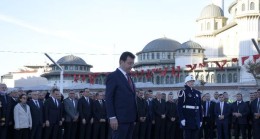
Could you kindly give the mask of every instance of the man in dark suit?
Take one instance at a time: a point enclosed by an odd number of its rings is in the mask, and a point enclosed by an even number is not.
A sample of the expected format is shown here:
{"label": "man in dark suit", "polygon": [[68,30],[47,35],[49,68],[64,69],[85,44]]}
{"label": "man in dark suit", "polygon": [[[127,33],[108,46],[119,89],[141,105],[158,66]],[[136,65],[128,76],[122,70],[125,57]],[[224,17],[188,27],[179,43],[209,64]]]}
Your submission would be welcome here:
{"label": "man in dark suit", "polygon": [[152,128],[155,123],[154,118],[153,105],[152,107],[153,94],[152,90],[147,90],[149,91],[145,92],[145,97],[147,105],[147,111],[146,126],[146,139],[152,139],[153,136],[154,138],[153,133],[155,133],[151,131],[153,131],[152,129],[154,128]]}
{"label": "man in dark suit", "polygon": [[215,103],[211,101],[210,100],[210,95],[211,94],[207,93],[205,95],[205,100],[207,100],[202,103],[203,109],[203,122],[204,138],[207,139],[212,139],[213,137],[215,119],[214,115]]}
{"label": "man in dark suit", "polygon": [[10,98],[7,94],[7,88],[6,84],[1,84],[0,82],[0,95],[1,107],[2,111],[1,115],[0,132],[0,139],[7,139],[8,126],[7,117],[10,116],[10,115],[7,108],[9,103]]}
{"label": "man in dark suit", "polygon": [[129,74],[134,64],[134,62],[135,56],[130,52],[123,52],[120,57],[119,61],[120,67],[116,69],[117,70],[108,75],[106,83],[106,92],[105,96],[106,104],[107,115],[109,119],[110,125],[112,129],[112,138],[115,139],[132,139],[132,137],[134,126],[134,121],[136,120],[137,112],[135,96],[136,96],[135,91],[135,86]]}
{"label": "man in dark suit", "polygon": [[[218,135],[218,139],[229,139],[228,132],[228,127],[230,111],[230,106],[225,101],[224,103],[224,98],[223,94],[220,94],[219,96],[219,100],[220,102],[215,105],[215,110],[214,110],[215,112],[217,128]],[[224,135],[222,133],[223,131]]]}
{"label": "man in dark suit", "polygon": [[231,109],[232,117],[233,115],[232,119],[235,133],[235,139],[239,139],[240,132],[238,131],[241,131],[242,135],[242,139],[246,139],[247,138],[246,133],[247,121],[247,117],[249,113],[249,108],[247,104],[242,100],[242,94],[240,93],[239,92],[236,96],[237,99],[236,102],[232,103]]}
{"label": "man in dark suit", "polygon": [[166,139],[172,139],[176,138],[176,134],[177,118],[177,107],[175,103],[174,102],[173,98],[173,94],[171,91],[168,95],[168,101],[166,103]]}
{"label": "man in dark suit", "polygon": [[253,117],[251,113],[252,113],[251,108],[252,103],[255,99],[255,93],[253,92],[251,93],[250,94],[250,99],[249,97],[250,100],[246,102],[246,103],[250,109],[249,108],[249,113],[247,117],[248,124],[247,129],[247,131],[248,139],[251,139],[252,137],[252,133],[253,125],[252,127],[253,122],[252,124],[253,120]]}
{"label": "man in dark suit", "polygon": [[165,137],[165,130],[166,114],[166,103],[164,99],[162,99],[162,97],[161,92],[157,92],[156,95],[156,99],[153,100],[153,108],[155,119],[155,139],[164,139]]}
{"label": "man in dark suit", "polygon": [[31,93],[31,97],[32,99],[28,102],[27,102],[30,108],[31,115],[32,119],[32,128],[30,134],[30,139],[41,139],[42,137],[42,132],[44,120],[43,117],[44,117],[43,108],[43,102],[38,100],[38,91],[37,93],[36,91]]}
{"label": "man in dark suit", "polygon": [[255,100],[252,102],[251,109],[253,121],[253,135],[254,139],[259,139],[260,137],[260,133],[259,135],[260,129],[260,89],[257,90],[257,95]]}
{"label": "man in dark suit", "polygon": [[79,120],[81,121],[80,124],[80,133],[79,138],[82,139],[91,139],[92,137],[91,133],[92,133],[93,114],[93,100],[89,98],[90,94],[90,90],[87,88],[85,88],[83,93],[83,97],[80,98],[78,102]]}
{"label": "man in dark suit", "polygon": [[8,124],[8,134],[7,132],[8,139],[14,139],[14,135],[13,133],[15,132],[14,127],[14,108],[18,102],[17,103],[17,99],[19,96],[18,92],[17,90],[13,90],[13,91],[8,92],[8,94],[10,97],[9,102],[8,100],[7,114],[6,121]]}
{"label": "man in dark suit", "polygon": [[51,97],[50,97],[45,101],[44,106],[44,113],[45,125],[46,125],[44,137],[46,139],[56,139],[58,138],[59,126],[63,125],[62,124],[62,107],[61,103],[58,99],[60,94],[59,90],[55,88],[56,89],[53,89],[51,93]]}
{"label": "man in dark suit", "polygon": [[64,99],[64,104],[65,120],[64,127],[65,125],[64,132],[64,139],[75,139],[76,137],[76,133],[78,126],[77,128],[77,123],[79,115],[77,107],[78,107],[78,100],[75,99],[75,92],[74,90],[70,90],[68,96],[68,98]]}
{"label": "man in dark suit", "polygon": [[105,101],[103,99],[103,91],[100,91],[96,93],[96,99],[93,104],[93,112],[94,124],[93,139],[105,139],[106,137],[106,133],[107,127],[106,123],[107,121],[107,117],[105,105]]}
{"label": "man in dark suit", "polygon": [[148,109],[146,101],[144,98],[144,91],[141,89],[137,91],[137,99],[136,97],[137,105],[137,119],[136,123],[134,127],[134,139],[145,139],[146,124],[146,120],[148,113]]}

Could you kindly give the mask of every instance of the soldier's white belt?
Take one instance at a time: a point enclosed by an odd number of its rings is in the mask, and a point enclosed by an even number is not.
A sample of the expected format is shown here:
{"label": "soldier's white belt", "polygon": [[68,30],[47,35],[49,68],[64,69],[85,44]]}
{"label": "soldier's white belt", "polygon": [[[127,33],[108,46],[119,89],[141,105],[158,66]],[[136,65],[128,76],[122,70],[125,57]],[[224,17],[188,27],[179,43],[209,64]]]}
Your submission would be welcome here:
{"label": "soldier's white belt", "polygon": [[199,106],[194,106],[188,105],[184,105],[183,108],[190,109],[199,109]]}

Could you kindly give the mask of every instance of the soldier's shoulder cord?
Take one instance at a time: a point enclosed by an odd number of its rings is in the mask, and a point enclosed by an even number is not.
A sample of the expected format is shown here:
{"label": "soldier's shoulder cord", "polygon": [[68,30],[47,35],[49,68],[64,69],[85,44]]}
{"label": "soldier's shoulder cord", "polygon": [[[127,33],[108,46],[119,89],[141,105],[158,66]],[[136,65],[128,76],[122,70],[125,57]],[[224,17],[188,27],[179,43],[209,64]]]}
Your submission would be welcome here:
{"label": "soldier's shoulder cord", "polygon": [[183,97],[184,99],[183,98],[183,103],[185,103],[186,96],[185,95],[185,91],[184,90],[180,90],[179,94],[178,92],[178,97]]}

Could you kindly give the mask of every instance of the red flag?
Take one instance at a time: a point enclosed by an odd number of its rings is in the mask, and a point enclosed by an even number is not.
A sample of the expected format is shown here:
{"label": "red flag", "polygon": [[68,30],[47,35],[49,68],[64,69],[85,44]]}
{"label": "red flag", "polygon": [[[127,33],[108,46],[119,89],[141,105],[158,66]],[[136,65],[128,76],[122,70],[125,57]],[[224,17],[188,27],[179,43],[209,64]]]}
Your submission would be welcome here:
{"label": "red flag", "polygon": [[246,60],[250,57],[248,56],[244,56],[246,57],[242,57],[242,65],[244,65],[245,60]]}
{"label": "red flag", "polygon": [[78,81],[78,77],[75,73],[74,75],[74,81],[77,82]]}
{"label": "red flag", "polygon": [[82,78],[81,78],[83,82],[86,80],[86,76],[84,75],[82,75]]}
{"label": "red flag", "polygon": [[258,55],[253,55],[253,59],[255,63],[257,59],[260,58],[260,54],[256,54]]}
{"label": "red flag", "polygon": [[148,68],[146,75],[146,76],[148,79],[152,77],[152,73]]}
{"label": "red flag", "polygon": [[193,66],[191,65],[186,65],[187,68],[190,68],[190,71],[194,71],[192,70],[196,69],[197,64],[193,64]]}
{"label": "red flag", "polygon": [[180,75],[180,66],[177,66],[177,72],[178,70],[177,77],[181,76]]}
{"label": "red flag", "polygon": [[161,76],[165,76],[167,72],[168,67],[164,67],[166,68],[161,72]]}
{"label": "red flag", "polygon": [[216,65],[222,70],[224,70],[224,66],[227,62],[227,60],[222,60],[222,64],[220,65],[218,61],[215,61]]}
{"label": "red flag", "polygon": [[175,74],[175,67],[172,67],[172,72],[171,73],[173,77]]}

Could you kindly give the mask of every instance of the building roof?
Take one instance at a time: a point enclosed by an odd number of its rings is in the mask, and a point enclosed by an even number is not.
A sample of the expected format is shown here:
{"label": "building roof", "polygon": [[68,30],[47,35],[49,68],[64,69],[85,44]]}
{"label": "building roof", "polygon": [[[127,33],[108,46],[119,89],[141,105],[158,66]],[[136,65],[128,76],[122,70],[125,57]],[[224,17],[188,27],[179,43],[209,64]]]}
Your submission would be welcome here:
{"label": "building roof", "polygon": [[69,56],[65,56],[61,58],[57,61],[58,64],[63,65],[87,65],[87,64],[82,58],[72,55],[67,55]]}
{"label": "building roof", "polygon": [[183,43],[175,50],[184,49],[203,49],[200,44],[197,43],[193,41],[188,41]]}
{"label": "building roof", "polygon": [[152,52],[171,52],[175,51],[175,50],[179,45],[180,47],[180,43],[177,41],[171,39],[165,38],[158,38],[160,39],[156,39],[150,42],[145,46],[141,52],[141,53]]}
{"label": "building roof", "polygon": [[201,13],[199,18],[201,19],[210,18],[218,17],[222,17],[224,16],[224,12],[223,11],[219,6],[213,4],[209,4],[211,5],[206,5],[208,6],[204,7]]}

